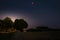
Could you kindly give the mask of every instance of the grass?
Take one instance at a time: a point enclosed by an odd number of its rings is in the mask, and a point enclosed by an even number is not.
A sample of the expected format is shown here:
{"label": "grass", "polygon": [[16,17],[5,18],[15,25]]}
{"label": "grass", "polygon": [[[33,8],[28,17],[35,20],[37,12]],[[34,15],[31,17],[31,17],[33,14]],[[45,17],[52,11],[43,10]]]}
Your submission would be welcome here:
{"label": "grass", "polygon": [[60,40],[60,31],[48,31],[50,32],[44,31],[46,32],[18,32],[8,33],[4,33],[0,34],[0,40],[4,40],[6,37],[6,40]]}
{"label": "grass", "polygon": [[49,38],[52,40],[60,40],[60,31],[49,31]]}
{"label": "grass", "polygon": [[[17,32],[15,33],[5,34],[7,33],[1,34],[2,37],[0,38],[4,38],[4,36],[7,40],[11,39],[12,40],[48,40],[48,33],[46,32]],[[9,38],[9,36],[10,36],[10,37]]]}

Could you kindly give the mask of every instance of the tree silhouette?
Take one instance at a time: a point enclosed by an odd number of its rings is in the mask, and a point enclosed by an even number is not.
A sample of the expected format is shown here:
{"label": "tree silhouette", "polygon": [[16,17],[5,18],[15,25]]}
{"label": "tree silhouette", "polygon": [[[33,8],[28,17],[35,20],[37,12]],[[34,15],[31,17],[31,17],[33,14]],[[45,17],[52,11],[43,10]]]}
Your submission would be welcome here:
{"label": "tree silhouette", "polygon": [[7,17],[3,20],[4,24],[4,28],[8,28],[6,29],[13,27],[13,23],[11,19],[8,17]]}
{"label": "tree silhouette", "polygon": [[4,25],[3,20],[0,19],[0,32],[1,30],[2,29]]}
{"label": "tree silhouette", "polygon": [[36,29],[43,31],[48,31],[48,26],[37,26]]}
{"label": "tree silhouette", "polygon": [[14,27],[18,30],[23,31],[23,28],[27,28],[28,26],[27,22],[23,19],[16,19],[14,23]]}

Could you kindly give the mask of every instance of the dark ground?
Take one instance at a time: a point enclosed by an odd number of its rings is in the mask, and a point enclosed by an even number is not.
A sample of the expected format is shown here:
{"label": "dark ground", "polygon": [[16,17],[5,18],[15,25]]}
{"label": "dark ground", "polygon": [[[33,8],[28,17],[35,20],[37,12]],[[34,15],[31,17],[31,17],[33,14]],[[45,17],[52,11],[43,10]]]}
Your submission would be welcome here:
{"label": "dark ground", "polygon": [[7,34],[7,33],[0,34],[0,40],[60,40],[60,31],[50,31],[48,32],[19,32],[11,33]]}
{"label": "dark ground", "polygon": [[49,31],[49,39],[52,40],[60,40],[60,31]]}
{"label": "dark ground", "polygon": [[48,40],[48,33],[46,32],[14,32],[16,33],[11,33],[7,34],[7,33],[0,34],[0,40]]}

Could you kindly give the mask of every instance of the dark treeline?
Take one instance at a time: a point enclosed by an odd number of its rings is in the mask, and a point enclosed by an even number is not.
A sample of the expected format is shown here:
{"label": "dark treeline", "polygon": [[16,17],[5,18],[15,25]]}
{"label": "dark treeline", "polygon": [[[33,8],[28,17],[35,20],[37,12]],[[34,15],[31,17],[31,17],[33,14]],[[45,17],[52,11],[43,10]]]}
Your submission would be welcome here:
{"label": "dark treeline", "polygon": [[[10,19],[12,18],[7,17],[6,18],[2,20],[0,18],[0,31],[5,30],[3,31],[7,31],[9,28],[13,28],[22,32],[23,32],[23,29],[28,27],[28,23],[23,19],[16,19],[14,22]],[[47,27],[49,26],[36,26],[36,29],[29,29],[25,31],[30,32],[35,32],[48,31],[53,31],[60,30],[60,29],[52,29]]]}
{"label": "dark treeline", "polygon": [[15,28],[17,30],[24,31],[21,29],[26,28],[28,27],[28,23],[23,19],[16,19],[14,23],[11,19],[12,18],[7,17],[6,18],[2,20],[0,18],[0,31],[4,30],[5,28],[6,32],[9,28]]}
{"label": "dark treeline", "polygon": [[37,32],[48,31],[48,27],[44,26],[37,26],[36,29],[30,29],[26,31]]}

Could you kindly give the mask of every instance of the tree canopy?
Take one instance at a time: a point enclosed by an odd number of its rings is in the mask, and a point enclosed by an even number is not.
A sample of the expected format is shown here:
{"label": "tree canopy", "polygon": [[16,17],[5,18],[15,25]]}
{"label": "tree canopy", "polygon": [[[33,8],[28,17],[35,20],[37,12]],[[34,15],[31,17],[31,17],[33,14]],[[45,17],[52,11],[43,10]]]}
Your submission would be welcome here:
{"label": "tree canopy", "polygon": [[14,23],[14,27],[18,30],[22,31],[23,28],[27,28],[28,26],[27,22],[23,19],[16,19]]}
{"label": "tree canopy", "polygon": [[2,21],[4,22],[4,26],[5,28],[9,28],[13,27],[13,23],[11,19],[12,18],[7,17]]}

